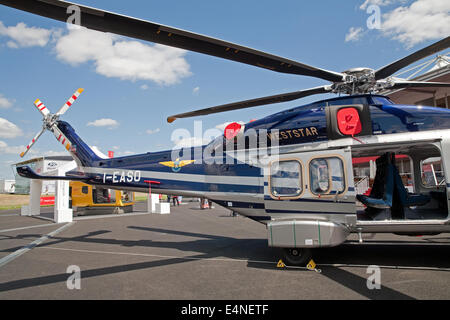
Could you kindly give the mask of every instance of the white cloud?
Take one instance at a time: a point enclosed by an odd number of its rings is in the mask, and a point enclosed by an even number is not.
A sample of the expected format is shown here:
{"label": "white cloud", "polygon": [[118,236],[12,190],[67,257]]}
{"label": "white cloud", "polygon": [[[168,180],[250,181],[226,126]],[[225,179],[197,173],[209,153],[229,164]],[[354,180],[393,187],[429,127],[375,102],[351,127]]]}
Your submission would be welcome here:
{"label": "white cloud", "polygon": [[57,58],[72,65],[77,65],[91,61],[94,63],[96,72],[107,77],[116,77],[121,79],[134,81],[139,80],[150,80],[162,85],[169,85],[177,83],[183,78],[191,75],[190,68],[184,57],[187,51],[157,44],[155,45],[148,45],[135,41],[124,41],[119,37],[109,33],[104,33],[82,28],[78,29],[70,30],[68,34],[64,35],[58,39],[55,49],[56,49]]}
{"label": "white cloud", "polygon": [[49,150],[43,151],[36,149],[38,150],[32,150],[32,149],[27,153],[30,154],[38,154],[38,153],[42,156],[48,157],[55,156],[68,156],[71,154],[66,150],[64,149],[60,151]]}
{"label": "white cloud", "polygon": [[196,87],[193,89],[193,93],[194,95],[198,95],[199,93],[200,87],[196,86],[198,87]]}
{"label": "white cloud", "polygon": [[157,128],[153,130],[150,129],[146,130],[146,133],[150,135],[153,134],[160,132],[160,128]]}
{"label": "white cloud", "polygon": [[424,41],[441,39],[447,37],[450,33],[450,1],[442,0],[416,0],[409,6],[401,6],[383,15],[381,30],[384,35],[404,43],[408,48]]}
{"label": "white cloud", "polygon": [[99,119],[92,122],[88,122],[87,125],[88,126],[101,127],[108,127],[110,130],[119,126],[119,122],[113,119],[107,118],[101,118],[103,119]]}
{"label": "white cloud", "polygon": [[[24,151],[25,151],[26,147],[27,146],[20,145],[22,146],[10,146],[5,142],[0,140],[0,154],[13,154],[18,155]],[[36,154],[36,152],[38,151],[30,149],[32,150],[29,150],[28,154]]]}
{"label": "white cloud", "polygon": [[11,150],[18,147],[9,147],[7,143],[3,141],[0,140],[0,154],[18,154],[24,150],[22,149],[20,149],[20,151],[15,150]]}
{"label": "white cloud", "polygon": [[[23,21],[14,26],[6,27],[0,20],[0,36],[4,36],[10,39],[7,43],[8,48],[17,48],[39,46],[43,47],[49,43],[54,44],[54,50],[58,59],[74,66],[84,63],[93,62],[97,73],[107,77],[113,77],[125,80],[135,81],[140,80],[149,80],[162,85],[171,85],[177,83],[182,79],[191,75],[190,66],[184,58],[187,51],[162,45],[149,45],[136,41],[127,41],[116,35],[96,31],[84,28],[71,29],[65,33],[60,29],[49,29],[34,27],[28,27]],[[149,86],[145,84],[139,87],[143,90],[147,90]]]}
{"label": "white cloud", "polygon": [[[49,157],[50,156],[66,156],[70,155],[67,150],[63,149],[59,150],[61,151],[47,150],[43,151],[34,146],[27,152],[27,156],[31,156],[30,155],[34,157],[43,156]],[[0,141],[0,154],[11,154],[19,156],[20,154],[26,150],[26,146],[22,145],[16,146],[12,146],[1,140]]]}
{"label": "white cloud", "polygon": [[21,129],[11,122],[3,118],[0,118],[0,138],[15,138],[19,136],[23,135],[23,133]]}
{"label": "white cloud", "polygon": [[359,28],[351,27],[345,37],[345,42],[353,41],[357,41],[362,37],[363,33],[363,28],[359,27],[357,27]]}
{"label": "white cloud", "polygon": [[360,7],[361,10],[366,10],[370,5],[385,6],[390,5],[397,2],[401,2],[403,3],[407,1],[408,0],[365,0],[365,1]]}
{"label": "white cloud", "polygon": [[14,103],[10,100],[6,98],[1,94],[0,95],[0,109],[6,109],[10,108],[13,104]]}
{"label": "white cloud", "polygon": [[0,35],[2,35],[10,38],[11,40],[7,42],[7,46],[11,48],[29,47],[38,46],[42,47],[47,44],[51,36],[53,31],[48,29],[33,27],[28,27],[25,23],[21,22],[14,26],[6,27],[0,20]]}
{"label": "white cloud", "polygon": [[[34,157],[41,156],[64,156],[71,155],[64,149],[60,150],[62,151],[47,150],[43,151],[37,148],[33,147],[27,153],[28,157],[30,155]],[[26,146],[22,145],[16,146],[11,146],[9,145],[5,142],[0,140],[0,154],[13,154],[18,156],[19,155],[26,150]]]}

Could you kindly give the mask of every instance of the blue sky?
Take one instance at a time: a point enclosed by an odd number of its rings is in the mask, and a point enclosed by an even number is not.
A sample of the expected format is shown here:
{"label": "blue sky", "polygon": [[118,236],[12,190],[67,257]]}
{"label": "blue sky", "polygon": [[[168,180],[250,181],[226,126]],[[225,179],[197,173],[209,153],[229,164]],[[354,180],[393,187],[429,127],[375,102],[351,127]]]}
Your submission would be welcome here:
{"label": "blue sky", "polygon": [[[89,145],[95,145],[104,153],[111,149],[118,155],[170,149],[175,145],[170,136],[175,128],[185,128],[193,133],[194,120],[202,120],[204,130],[229,121],[248,121],[291,107],[327,97],[323,96],[309,97],[299,101],[176,121],[172,124],[166,123],[166,117],[173,114],[230,102],[307,88],[328,83],[320,79],[282,74],[196,53],[165,49],[148,42],[136,44],[135,40],[121,37],[112,39],[104,35],[88,39],[82,35],[71,34],[63,23],[0,6],[0,69],[0,178],[12,178],[11,164],[22,160],[18,154],[41,128],[41,116],[32,104],[38,97],[53,112],[57,111],[78,87],[86,89],[62,119],[69,122]],[[354,67],[381,67],[450,34],[449,1],[443,0],[269,1],[265,0],[231,1],[183,0],[155,1],[77,0],[78,3],[211,36],[330,70],[341,71]],[[47,131],[33,147],[31,152],[23,159],[44,155],[64,154],[64,150]],[[381,29],[368,29],[367,20],[371,15],[365,11],[371,5],[377,5],[381,14]],[[131,54],[122,65],[119,59],[105,59],[103,43],[107,49],[113,44],[118,52]],[[89,40],[92,46],[79,45]]]}

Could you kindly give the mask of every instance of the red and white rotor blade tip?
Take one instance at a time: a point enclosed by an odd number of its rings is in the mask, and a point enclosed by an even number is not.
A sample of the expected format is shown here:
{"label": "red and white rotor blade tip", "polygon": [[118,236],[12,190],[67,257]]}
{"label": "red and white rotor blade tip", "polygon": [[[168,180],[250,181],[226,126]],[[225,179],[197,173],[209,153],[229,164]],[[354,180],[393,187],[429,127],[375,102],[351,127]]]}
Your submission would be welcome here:
{"label": "red and white rotor blade tip", "polygon": [[34,104],[39,111],[43,116],[44,117],[46,117],[50,112],[44,104],[38,99],[36,99],[34,103]]}
{"label": "red and white rotor blade tip", "polygon": [[67,101],[57,112],[56,115],[58,116],[64,114],[70,107],[78,97],[84,90],[83,88],[80,88],[75,91],[75,92]]}
{"label": "red and white rotor blade tip", "polygon": [[57,140],[64,146],[67,151],[69,151],[71,146],[71,144],[69,140],[66,137],[59,129],[56,125],[52,127],[52,131]]}
{"label": "red and white rotor blade tip", "polygon": [[42,128],[42,129],[32,140],[27,146],[25,150],[25,151],[20,154],[20,157],[24,157],[25,155],[29,150],[35,143],[38,139],[43,133],[45,130],[45,128]]}

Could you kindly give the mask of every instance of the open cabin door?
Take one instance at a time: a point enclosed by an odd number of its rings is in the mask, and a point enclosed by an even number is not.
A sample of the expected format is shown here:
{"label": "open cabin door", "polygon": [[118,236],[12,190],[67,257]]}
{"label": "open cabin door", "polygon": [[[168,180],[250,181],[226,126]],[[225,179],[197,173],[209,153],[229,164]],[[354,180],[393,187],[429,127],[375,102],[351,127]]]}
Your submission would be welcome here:
{"label": "open cabin door", "polygon": [[281,219],[298,219],[327,220],[344,223],[353,215],[356,220],[355,192],[350,148],[343,149],[285,154],[278,156],[272,156],[265,169],[264,178],[264,198],[266,211],[274,220]]}

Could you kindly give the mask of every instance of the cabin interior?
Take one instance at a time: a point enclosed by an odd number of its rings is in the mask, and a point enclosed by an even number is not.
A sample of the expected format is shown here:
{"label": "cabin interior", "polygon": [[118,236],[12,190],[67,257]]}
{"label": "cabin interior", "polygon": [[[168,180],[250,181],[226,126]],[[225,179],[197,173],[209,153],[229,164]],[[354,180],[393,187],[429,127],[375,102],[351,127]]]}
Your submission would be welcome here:
{"label": "cabin interior", "polygon": [[448,206],[445,173],[438,144],[432,143],[410,145],[394,145],[365,148],[361,147],[352,150],[352,158],[355,183],[355,188],[357,195],[357,214],[358,220],[376,221],[391,220],[448,220]]}

